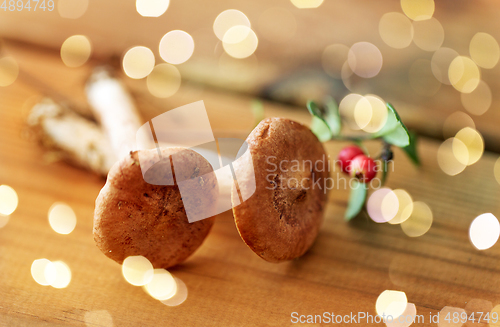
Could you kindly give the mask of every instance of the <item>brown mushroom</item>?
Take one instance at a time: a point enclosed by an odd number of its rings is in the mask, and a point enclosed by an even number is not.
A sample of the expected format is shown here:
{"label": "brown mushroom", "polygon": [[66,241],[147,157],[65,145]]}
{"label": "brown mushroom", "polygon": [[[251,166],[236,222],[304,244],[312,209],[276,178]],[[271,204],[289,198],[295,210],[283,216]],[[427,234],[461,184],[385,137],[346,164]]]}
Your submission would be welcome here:
{"label": "brown mushroom", "polygon": [[239,190],[233,189],[232,195],[233,199],[253,188],[253,174],[255,174],[255,192],[250,198],[233,209],[236,226],[242,239],[258,255],[269,262],[279,262],[296,258],[304,254],[312,245],[318,233],[321,224],[327,197],[324,180],[329,176],[327,156],[321,143],[307,126],[284,118],[269,118],[262,121],[250,134],[247,141],[251,156],[243,156],[235,162],[234,168],[238,181]]}
{"label": "brown mushroom", "polygon": [[[157,162],[158,154],[157,149],[132,152],[113,166],[110,170],[106,184],[97,197],[94,218],[94,239],[98,247],[105,255],[121,264],[128,256],[141,255],[147,258],[155,268],[167,268],[183,262],[201,245],[214,223],[214,217],[201,220],[190,223],[186,214],[185,206],[208,212],[214,212],[218,195],[217,181],[211,165],[207,160],[194,151],[178,148],[165,148],[161,150],[162,160]],[[181,193],[178,186],[173,181],[195,180]],[[172,169],[170,164],[173,155],[178,164]],[[150,168],[143,175],[140,164]]]}

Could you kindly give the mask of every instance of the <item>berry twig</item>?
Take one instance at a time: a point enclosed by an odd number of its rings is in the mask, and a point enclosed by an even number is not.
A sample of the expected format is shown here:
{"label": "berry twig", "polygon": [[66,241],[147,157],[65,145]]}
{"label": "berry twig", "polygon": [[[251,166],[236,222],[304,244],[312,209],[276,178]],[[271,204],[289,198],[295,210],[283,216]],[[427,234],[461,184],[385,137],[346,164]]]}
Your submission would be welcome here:
{"label": "berry twig", "polygon": [[415,165],[420,164],[416,148],[416,135],[409,132],[392,105],[387,102],[387,118],[383,127],[376,132],[353,136],[347,135],[342,135],[342,122],[337,104],[332,98],[328,96],[322,108],[312,101],[308,102],[307,107],[312,116],[311,128],[320,141],[324,142],[334,140],[350,141],[357,144],[343,148],[339,154],[337,162],[343,172],[356,179],[352,188],[347,209],[345,215],[345,219],[349,220],[357,216],[365,204],[368,188],[368,183],[377,175],[378,167],[376,162],[369,154],[362,142],[368,140],[380,140],[382,144],[381,153],[376,157],[381,163],[382,178],[381,185],[385,183],[388,173],[388,168],[393,160],[392,146],[401,147]]}

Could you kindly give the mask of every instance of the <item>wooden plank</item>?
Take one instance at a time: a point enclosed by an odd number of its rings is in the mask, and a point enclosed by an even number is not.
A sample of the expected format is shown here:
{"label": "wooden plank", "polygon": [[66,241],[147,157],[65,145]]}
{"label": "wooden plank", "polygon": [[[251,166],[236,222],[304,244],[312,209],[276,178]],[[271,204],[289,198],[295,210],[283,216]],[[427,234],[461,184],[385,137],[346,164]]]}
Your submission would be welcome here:
{"label": "wooden plank", "polygon": [[[376,224],[362,217],[348,224],[342,218],[349,192],[343,189],[331,191],[322,229],[312,249],[302,258],[282,264],[271,264],[260,259],[243,244],[235,228],[230,212],[220,215],[204,245],[186,262],[170,270],[185,282],[189,291],[188,301],[177,307],[168,307],[151,298],[139,288],[127,284],[121,275],[120,266],[102,255],[94,244],[92,236],[92,219],[95,199],[104,182],[101,178],[64,163],[45,164],[40,147],[33,140],[23,137],[25,101],[40,92],[19,82],[0,90],[0,183],[13,186],[19,196],[19,206],[7,225],[0,230],[0,295],[0,325],[9,326],[81,326],[87,316],[99,310],[106,310],[116,326],[156,326],[160,324],[171,326],[291,326],[291,313],[308,314],[367,312],[375,316],[375,301],[383,290],[394,289],[406,292],[409,301],[416,304],[418,313],[426,315],[424,326],[436,326],[428,321],[429,313],[436,314],[445,306],[463,307],[474,298],[491,301],[494,305],[500,302],[498,261],[500,257],[498,246],[483,252],[476,251],[468,240],[468,227],[474,217],[485,212],[498,213],[500,190],[493,176],[493,165],[498,156],[487,152],[479,162],[456,177],[445,176],[439,169],[436,158],[439,142],[423,138],[420,147],[423,165],[421,169],[415,169],[400,151],[396,152],[395,170],[389,178],[388,187],[406,189],[414,199],[428,203],[434,214],[434,225],[426,235],[413,239],[406,236],[398,226]],[[252,98],[205,88],[196,94],[184,87],[172,98],[154,103],[138,100],[146,117],[201,98],[205,101],[216,132],[245,135],[253,126],[249,105]],[[70,94],[80,93],[87,70],[51,70],[57,58],[33,52],[32,64],[29,69],[32,75],[49,77],[53,86]],[[67,289],[56,289],[36,284],[30,274],[31,262],[40,258],[65,261],[72,270],[73,277]],[[60,235],[51,230],[47,220],[48,208],[56,201],[64,201],[74,209],[79,219],[76,228],[70,235]],[[309,118],[305,111],[291,110],[285,106],[265,102],[266,115],[287,117],[308,123]],[[325,145],[332,161],[344,143],[329,142]],[[18,60],[23,68],[28,61],[27,56]],[[377,144],[368,144],[371,150],[376,151]],[[137,84],[134,92],[141,92],[141,85]]]}

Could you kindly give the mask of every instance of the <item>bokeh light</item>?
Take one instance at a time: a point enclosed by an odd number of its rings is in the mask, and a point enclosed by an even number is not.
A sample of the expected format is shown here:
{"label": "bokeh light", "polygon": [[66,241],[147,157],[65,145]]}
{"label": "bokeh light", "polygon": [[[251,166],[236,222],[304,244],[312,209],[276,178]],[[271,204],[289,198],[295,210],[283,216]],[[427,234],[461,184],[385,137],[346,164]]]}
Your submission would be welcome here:
{"label": "bokeh light", "polygon": [[456,111],[447,117],[443,125],[443,135],[445,139],[455,136],[457,132],[465,127],[469,127],[475,129],[475,124],[473,120],[469,115],[464,112],[460,111]]}
{"label": "bokeh light", "polygon": [[372,95],[366,95],[358,101],[355,107],[354,112],[354,118],[358,126],[364,131],[370,133],[374,133],[380,130],[386,123],[388,114],[388,110],[384,101],[380,98],[376,96]]}
{"label": "bokeh light", "polygon": [[353,92],[355,87],[353,81],[353,79],[351,79],[351,75],[352,77],[354,73],[350,67],[348,62],[346,61],[342,67],[341,72],[341,78],[343,83],[347,89]]}
{"label": "bokeh light", "polygon": [[353,130],[357,130],[361,129],[356,122],[355,117],[355,109],[358,102],[364,97],[356,93],[352,93],[347,95],[343,98],[339,104],[339,113],[342,120],[349,128]]}
{"label": "bokeh light", "polygon": [[400,13],[395,12],[391,12],[383,15],[380,20],[379,25],[379,33],[383,41],[388,45],[393,48],[400,49],[408,47],[411,43],[413,39],[414,30],[411,21],[404,15]]}
{"label": "bokeh light", "polygon": [[2,228],[6,226],[10,219],[10,218],[9,214],[8,216],[0,215],[0,228]]}
{"label": "bokeh light", "polygon": [[323,0],[291,0],[292,4],[298,8],[303,9],[312,8],[316,8],[320,6],[323,2]]}
{"label": "bokeh light", "polygon": [[149,75],[153,69],[155,65],[155,58],[153,52],[149,48],[142,46],[137,46],[128,50],[125,54],[123,58],[123,68],[126,75],[131,78],[136,79],[141,79]]}
{"label": "bokeh light", "polygon": [[423,235],[429,230],[432,225],[433,219],[433,215],[431,210],[427,204],[421,201],[413,202],[413,209],[411,214],[409,218],[401,224],[401,228],[406,235],[410,237],[418,237]]}
{"label": "bokeh light", "polygon": [[397,197],[390,188],[380,188],[372,193],[368,199],[366,207],[368,214],[371,219],[377,223],[384,223],[390,221],[397,213],[399,207],[399,203],[396,205],[391,205],[385,208],[382,207],[382,203],[386,196],[392,197],[391,204],[398,201]]}
{"label": "bokeh light", "polygon": [[142,16],[147,17],[158,17],[165,13],[169,6],[170,0],[136,0],[136,9],[138,13]]}
{"label": "bokeh light", "polygon": [[448,175],[454,176],[460,173],[465,169],[466,165],[458,160],[455,155],[455,152],[460,153],[467,153],[467,147],[459,140],[455,141],[453,137],[444,141],[440,146],[437,153],[437,158],[438,164],[442,171]]}
{"label": "bokeh light", "polygon": [[88,7],[89,1],[87,0],[58,0],[57,5],[58,11],[60,16],[64,18],[76,19],[81,17],[86,11]]}
{"label": "bokeh light", "polygon": [[177,286],[177,290],[174,296],[166,300],[160,301],[164,304],[168,306],[177,306],[181,304],[187,299],[188,295],[188,291],[187,287],[183,281],[180,278],[174,277],[175,282]]}
{"label": "bokeh light", "polygon": [[84,317],[84,321],[87,327],[101,326],[104,327],[113,327],[114,325],[112,317],[110,313],[106,310],[95,310],[93,311],[89,311],[85,313]]}
{"label": "bokeh light", "polygon": [[346,45],[340,44],[331,44],[325,48],[322,54],[322,66],[326,73],[335,78],[341,78],[341,74],[343,66],[347,63],[349,49]]}
{"label": "bokeh light", "polygon": [[431,18],[434,14],[435,6],[434,0],[401,0],[401,7],[403,11],[407,16],[413,20],[417,21],[422,20],[427,20]]}
{"label": "bokeh light", "polygon": [[[471,165],[475,163],[482,157],[484,150],[484,142],[482,137],[480,133],[476,130],[469,127],[465,127],[458,132],[455,137],[453,141],[453,152],[458,161],[460,161],[462,164]],[[465,157],[463,154],[462,147],[461,143],[465,145],[467,154]]]}
{"label": "bokeh light", "polygon": [[[491,301],[486,300],[484,299],[474,298],[467,301],[465,305],[464,309],[466,313],[470,320],[465,324],[467,327],[472,326],[476,327],[477,326],[487,326],[488,322],[493,323],[494,326],[498,326],[498,319],[496,319],[489,317],[486,320],[486,313],[490,313],[493,309],[493,305]],[[474,316],[474,322],[472,322],[472,316]],[[492,322],[496,320],[496,324]],[[483,315],[480,314],[482,311]]]}
{"label": "bokeh light", "polygon": [[67,234],[71,233],[74,229],[76,225],[77,221],[77,217],[72,208],[68,205],[60,202],[55,202],[50,208],[48,213],[48,217],[49,223],[52,229],[56,232],[60,234]]}
{"label": "bokeh light", "polygon": [[414,30],[413,41],[417,46],[423,50],[428,51],[435,51],[440,48],[443,43],[444,39],[444,30],[441,24],[438,20],[434,18],[427,19],[429,20],[414,21],[413,26]]}
{"label": "bokeh light", "polygon": [[56,280],[57,274],[56,268],[54,264],[48,259],[43,258],[41,259],[34,260],[31,266],[31,274],[34,280],[39,284],[45,286],[51,285]]}
{"label": "bokeh light", "polygon": [[356,124],[359,128],[364,129],[369,123],[372,117],[373,111],[372,113],[372,108],[370,103],[367,98],[363,96],[357,103],[354,109],[354,117]]}
{"label": "bokeh light", "polygon": [[[397,208],[397,212],[393,218],[387,222],[390,224],[401,224],[409,218],[412,213],[413,209],[413,201],[410,195],[405,190],[401,189],[397,189],[391,192],[393,195],[386,195],[382,203],[383,212],[393,211],[395,206]],[[394,195],[396,196],[397,200],[398,201],[394,201]]]}
{"label": "bokeh light", "polygon": [[194,51],[195,44],[193,39],[190,34],[184,31],[178,30],[174,30],[165,34],[162,38],[159,45],[159,52],[162,59],[171,64],[180,64],[186,62],[192,55]]}
{"label": "bokeh light", "polygon": [[53,264],[55,269],[56,275],[53,282],[50,285],[55,288],[59,289],[66,288],[69,284],[71,280],[72,274],[71,276],[71,271],[67,264],[62,261],[54,261]]}
{"label": "bokeh light", "polygon": [[11,187],[7,185],[0,185],[0,215],[2,215],[7,216],[11,214],[17,209],[18,203],[18,196],[16,191]]}
{"label": "bokeh light", "polygon": [[19,72],[19,67],[15,59],[11,57],[2,57],[4,58],[0,58],[0,86],[4,87],[7,86],[11,85],[17,79]]}
{"label": "bokeh light", "polygon": [[463,165],[467,166],[469,161],[469,152],[466,144],[459,139],[458,139],[454,137],[452,143],[452,149],[453,155],[458,162]]}
{"label": "bokeh light", "polygon": [[232,57],[240,59],[249,57],[254,53],[257,48],[258,44],[258,39],[254,31],[250,28],[246,26],[240,25],[236,25],[238,26],[231,27],[225,34],[223,38],[223,47],[226,53]]}
{"label": "bokeh light", "polygon": [[[490,312],[489,318],[490,316],[490,321],[489,326],[492,327],[498,327],[498,322],[500,319],[500,305],[496,305]],[[495,319],[496,318],[498,319]],[[494,322],[495,321],[497,322]]]}
{"label": "bokeh light", "polygon": [[69,67],[78,67],[86,63],[89,58],[91,54],[91,44],[87,37],[80,35],[75,35],[68,38],[63,42],[60,52],[61,58],[65,65]]}
{"label": "bokeh light", "polygon": [[400,207],[399,199],[396,193],[392,190],[390,192],[385,195],[380,204],[382,216],[389,222],[395,218],[400,210],[401,205]]}
{"label": "bokeh light", "polygon": [[395,319],[401,315],[406,309],[408,303],[406,294],[404,292],[391,290],[386,290],[381,293],[377,299],[376,304],[376,311],[378,315],[383,316],[383,315],[387,316],[391,315]]}
{"label": "bokeh light", "polygon": [[498,43],[494,37],[487,33],[480,32],[475,34],[471,40],[469,48],[470,56],[479,67],[490,69],[495,67],[498,62],[500,58],[500,48]]}
{"label": "bokeh light", "polygon": [[250,28],[251,26],[250,22],[247,16],[242,12],[238,10],[233,9],[229,9],[224,11],[218,15],[214,22],[213,28],[214,32],[218,39],[222,41],[227,31],[231,28],[235,26],[240,26],[238,25],[246,26]]}
{"label": "bokeh light", "polygon": [[[463,326],[464,323],[463,323],[461,318],[457,321],[454,322],[453,317],[455,316],[459,317],[463,317],[466,313],[464,309],[455,307],[446,306],[442,308],[442,309],[439,313],[439,318],[438,327],[459,327]],[[450,317],[453,319],[446,319],[447,317],[450,318]]]}
{"label": "bokeh light", "polygon": [[158,300],[163,301],[172,298],[176,294],[177,290],[177,285],[174,278],[167,270],[163,269],[154,269],[154,274],[152,280],[143,287],[149,295]]}
{"label": "bokeh light", "polygon": [[260,16],[258,22],[258,26],[260,34],[263,37],[273,42],[285,42],[291,39],[295,35],[297,27],[295,16],[287,9],[278,7],[273,7],[264,11]]}
{"label": "bokeh light", "polygon": [[147,80],[147,87],[150,93],[155,96],[161,98],[166,98],[171,96],[177,92],[181,84],[181,75],[178,69],[174,66],[169,64],[163,63],[155,66],[152,72],[148,75]]}
{"label": "bokeh light", "polygon": [[496,244],[500,235],[500,224],[497,218],[493,214],[489,213],[485,213],[480,215],[474,219],[470,226],[469,231],[469,235],[471,243],[479,250],[485,250],[490,248]]}
{"label": "bokeh light", "polygon": [[142,286],[147,284],[153,279],[154,273],[153,267],[150,261],[146,258],[142,256],[129,256],[123,261],[122,268],[122,273],[126,281],[131,284],[135,286]]}
{"label": "bokeh light", "polygon": [[500,158],[498,158],[495,163],[494,166],[494,175],[496,180],[500,185]]}
{"label": "bokeh light", "polygon": [[475,90],[469,93],[461,93],[461,100],[462,104],[466,110],[472,114],[477,115],[481,115],[485,113],[490,107],[492,103],[492,93],[490,87],[485,82],[481,80]]}
{"label": "bokeh light", "polygon": [[448,73],[450,82],[454,88],[461,92],[465,93],[469,93],[475,90],[478,85],[480,81],[480,71],[476,64],[469,58],[464,56],[458,56],[450,64]]}
{"label": "bokeh light", "polygon": [[355,74],[361,77],[366,78],[371,78],[377,75],[380,71],[382,67],[383,62],[383,58],[381,53],[379,49],[373,44],[368,42],[359,42],[352,45],[348,53],[348,62],[350,67]]}
{"label": "bokeh light", "polygon": [[455,58],[459,56],[458,52],[450,48],[440,47],[433,55],[431,61],[431,67],[433,74],[437,80],[446,85],[451,85],[448,74],[450,64]]}
{"label": "bokeh light", "polygon": [[414,321],[417,314],[416,306],[412,303],[408,303],[405,310],[400,316],[401,317],[393,317],[393,318],[392,322],[388,321],[392,319],[387,319],[387,322],[385,323],[387,327],[408,327],[412,325]]}
{"label": "bokeh light", "polygon": [[58,289],[66,288],[69,284],[71,280],[71,271],[67,264],[62,261],[58,261],[52,262],[49,260],[44,258],[40,259],[34,260],[31,266],[31,274],[34,280],[39,284],[45,286],[51,286]]}
{"label": "bokeh light", "polygon": [[431,61],[424,59],[417,59],[411,66],[409,72],[409,81],[410,85],[415,92],[420,95],[425,96],[432,96],[436,94],[439,90],[441,86],[441,82],[434,78],[431,66]]}

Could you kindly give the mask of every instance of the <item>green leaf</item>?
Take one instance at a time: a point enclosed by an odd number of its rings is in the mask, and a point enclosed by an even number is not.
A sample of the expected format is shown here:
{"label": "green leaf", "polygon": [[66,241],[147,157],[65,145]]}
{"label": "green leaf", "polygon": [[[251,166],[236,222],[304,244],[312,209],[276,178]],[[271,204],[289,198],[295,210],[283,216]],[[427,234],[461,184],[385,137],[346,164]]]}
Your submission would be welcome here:
{"label": "green leaf", "polygon": [[340,134],[342,126],[338,106],[335,100],[330,96],[328,96],[325,101],[326,112],[324,118],[326,121],[333,135],[336,136]]}
{"label": "green leaf", "polygon": [[410,143],[410,136],[408,131],[406,127],[401,120],[398,114],[394,108],[390,103],[387,103],[388,115],[386,123],[382,129],[376,133],[375,133],[374,137],[378,137],[382,136],[385,141],[393,145],[400,147],[407,147]]}
{"label": "green leaf", "polygon": [[400,147],[405,147],[409,145],[410,141],[409,137],[408,132],[401,128],[398,128],[392,132],[388,134],[383,136],[383,139],[387,142],[393,145]]}
{"label": "green leaf", "polygon": [[367,188],[365,184],[356,180],[355,180],[351,191],[347,208],[345,214],[345,219],[348,221],[357,216],[363,207],[366,199],[367,192]]}
{"label": "green leaf", "polygon": [[262,102],[258,100],[254,100],[253,102],[252,100],[251,106],[252,114],[254,118],[254,125],[257,126],[260,122],[262,120],[265,118],[264,112],[264,108]]}
{"label": "green leaf", "polygon": [[311,115],[315,116],[323,120],[323,113],[317,104],[313,101],[308,101],[307,104],[307,108]]}
{"label": "green leaf", "polygon": [[341,127],[341,122],[339,114],[337,105],[331,96],[326,102],[325,106],[322,110],[315,102],[311,101],[307,102],[307,107],[310,113],[315,117],[317,117],[323,121],[330,130],[332,135],[336,136],[340,133]]}
{"label": "green leaf", "polygon": [[413,164],[417,165],[415,166],[420,166],[420,161],[417,150],[417,134],[413,132],[409,132],[410,139],[410,143],[408,146],[404,147],[403,148],[404,151],[411,160]]}
{"label": "green leaf", "polygon": [[320,142],[324,142],[332,139],[332,135],[331,131],[328,127],[326,123],[322,119],[317,117],[318,116],[312,116],[311,129],[311,130],[316,136],[319,140]]}
{"label": "green leaf", "polygon": [[394,113],[388,106],[388,114],[387,119],[385,124],[379,131],[372,134],[372,138],[375,138],[383,136],[390,133],[395,130],[398,125],[398,121],[395,114]]}

